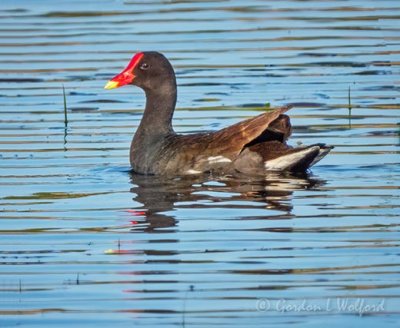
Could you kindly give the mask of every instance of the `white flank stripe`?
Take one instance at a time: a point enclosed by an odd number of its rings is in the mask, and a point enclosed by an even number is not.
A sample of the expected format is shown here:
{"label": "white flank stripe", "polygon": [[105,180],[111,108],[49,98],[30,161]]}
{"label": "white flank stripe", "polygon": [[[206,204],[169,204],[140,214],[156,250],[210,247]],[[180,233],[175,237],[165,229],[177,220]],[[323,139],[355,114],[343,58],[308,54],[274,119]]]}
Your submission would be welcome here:
{"label": "white flank stripe", "polygon": [[188,170],[184,173],[189,174],[198,174],[202,173],[202,171],[191,169]]}
{"label": "white flank stripe", "polygon": [[228,163],[233,162],[230,159],[223,156],[210,156],[212,157],[208,157],[208,159],[207,159],[210,164],[223,163]]}

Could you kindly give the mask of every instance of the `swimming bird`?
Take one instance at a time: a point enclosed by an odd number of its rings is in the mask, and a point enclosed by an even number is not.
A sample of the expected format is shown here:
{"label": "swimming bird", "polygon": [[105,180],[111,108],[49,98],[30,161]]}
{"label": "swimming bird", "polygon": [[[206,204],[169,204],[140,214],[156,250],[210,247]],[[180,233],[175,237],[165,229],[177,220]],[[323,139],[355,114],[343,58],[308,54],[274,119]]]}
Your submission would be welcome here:
{"label": "swimming bird", "polygon": [[142,174],[161,175],[186,175],[199,174],[207,172],[229,173],[238,172],[246,174],[262,174],[269,171],[305,171],[328,154],[332,147],[321,143],[308,146],[294,147],[289,146],[287,142],[292,130],[289,117],[284,113],[289,110],[290,106],[278,107],[272,110],[229,126],[218,131],[183,135],[175,132],[172,126],[172,121],[177,99],[177,86],[174,70],[170,62],[163,54],[154,51],[136,53],[125,69],[113,78],[105,85],[104,89],[113,89],[129,84],[137,86],[145,91],[146,103],[144,113],[139,126],[133,138],[130,149],[130,163],[134,172]]}

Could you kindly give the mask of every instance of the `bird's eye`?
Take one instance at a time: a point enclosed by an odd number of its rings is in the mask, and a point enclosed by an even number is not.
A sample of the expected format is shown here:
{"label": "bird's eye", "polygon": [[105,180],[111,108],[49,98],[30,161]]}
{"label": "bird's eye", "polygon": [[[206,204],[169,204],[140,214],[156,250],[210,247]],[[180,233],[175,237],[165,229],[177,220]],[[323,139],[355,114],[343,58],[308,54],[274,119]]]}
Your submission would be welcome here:
{"label": "bird's eye", "polygon": [[150,67],[149,64],[145,63],[143,63],[140,65],[140,69],[142,70],[146,70]]}

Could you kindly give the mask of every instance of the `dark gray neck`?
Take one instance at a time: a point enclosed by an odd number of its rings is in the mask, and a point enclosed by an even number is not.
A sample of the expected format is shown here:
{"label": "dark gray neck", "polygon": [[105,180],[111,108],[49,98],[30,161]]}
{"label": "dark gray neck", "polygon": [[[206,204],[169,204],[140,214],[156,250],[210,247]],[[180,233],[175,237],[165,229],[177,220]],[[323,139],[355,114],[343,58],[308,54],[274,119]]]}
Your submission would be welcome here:
{"label": "dark gray neck", "polygon": [[153,174],[159,152],[167,136],[174,133],[172,126],[172,118],[175,107],[177,95],[175,83],[167,87],[160,88],[156,90],[145,90],[146,94],[146,105],[142,120],[135,134],[131,144],[130,155],[130,160],[132,168],[138,172]]}
{"label": "dark gray neck", "polygon": [[173,132],[172,123],[172,119],[175,108],[177,98],[176,81],[172,81],[156,89],[149,89],[145,90],[146,98],[146,104],[144,113],[136,134],[145,137],[157,136]]}

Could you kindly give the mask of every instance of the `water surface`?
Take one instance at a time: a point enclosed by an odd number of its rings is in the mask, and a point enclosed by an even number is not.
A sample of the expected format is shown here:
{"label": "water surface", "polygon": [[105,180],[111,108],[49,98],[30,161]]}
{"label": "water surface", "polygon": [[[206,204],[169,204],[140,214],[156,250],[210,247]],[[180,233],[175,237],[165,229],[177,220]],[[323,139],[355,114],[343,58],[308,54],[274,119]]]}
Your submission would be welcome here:
{"label": "water surface", "polygon": [[[398,1],[243,1],[229,0],[191,1],[1,1],[0,8],[0,327],[138,326],[231,327],[299,326],[316,327],[399,325],[400,292],[399,227],[400,6]],[[157,50],[166,54],[176,69],[179,88],[178,108],[173,119],[176,131],[186,133],[219,129],[266,110],[270,105],[295,104],[291,114],[294,131],[291,144],[325,142],[335,146],[335,150],[308,174],[258,177],[223,177],[209,176],[169,179],[139,176],[129,173],[128,152],[131,139],[141,119],[144,97],[140,90],[130,87],[110,91],[102,90],[106,81],[121,70],[136,51]],[[64,122],[62,86],[66,89],[68,124]]]}

